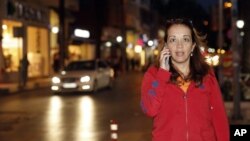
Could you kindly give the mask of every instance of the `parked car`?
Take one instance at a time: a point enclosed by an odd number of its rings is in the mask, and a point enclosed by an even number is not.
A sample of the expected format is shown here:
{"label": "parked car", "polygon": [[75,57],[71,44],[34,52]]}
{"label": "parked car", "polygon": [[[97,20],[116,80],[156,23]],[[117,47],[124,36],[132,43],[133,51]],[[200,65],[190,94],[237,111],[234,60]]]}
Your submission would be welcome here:
{"label": "parked car", "polygon": [[111,88],[113,84],[114,75],[114,71],[105,61],[97,59],[98,60],[87,60],[75,61],[71,62],[66,66],[64,70],[60,72],[61,73],[52,77],[52,82],[51,89],[54,93],[65,92],[72,92],[77,91],[82,92],[89,91],[96,92],[98,89],[106,87],[110,87]]}

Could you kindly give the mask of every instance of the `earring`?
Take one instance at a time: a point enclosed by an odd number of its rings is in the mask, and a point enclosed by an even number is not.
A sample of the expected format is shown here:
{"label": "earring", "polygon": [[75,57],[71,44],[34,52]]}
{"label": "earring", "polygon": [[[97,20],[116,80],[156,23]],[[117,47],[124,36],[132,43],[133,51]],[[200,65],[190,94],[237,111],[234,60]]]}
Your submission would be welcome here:
{"label": "earring", "polygon": [[190,56],[193,56],[193,52],[191,52]]}

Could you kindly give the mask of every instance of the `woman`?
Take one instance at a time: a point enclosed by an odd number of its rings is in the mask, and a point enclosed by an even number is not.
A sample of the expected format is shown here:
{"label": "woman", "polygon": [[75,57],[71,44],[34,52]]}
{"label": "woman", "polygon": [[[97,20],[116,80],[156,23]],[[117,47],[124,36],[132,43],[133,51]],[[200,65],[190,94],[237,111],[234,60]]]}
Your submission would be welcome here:
{"label": "woman", "polygon": [[141,91],[141,106],[144,112],[149,116],[153,118],[153,129],[152,133],[153,137],[153,141],[229,141],[229,127],[227,117],[224,106],[221,93],[215,76],[209,65],[204,60],[199,47],[205,46],[203,38],[198,35],[191,22],[185,19],[175,19],[167,21],[164,42],[164,47],[162,47],[158,62],[156,65],[150,67],[145,74],[143,79]]}

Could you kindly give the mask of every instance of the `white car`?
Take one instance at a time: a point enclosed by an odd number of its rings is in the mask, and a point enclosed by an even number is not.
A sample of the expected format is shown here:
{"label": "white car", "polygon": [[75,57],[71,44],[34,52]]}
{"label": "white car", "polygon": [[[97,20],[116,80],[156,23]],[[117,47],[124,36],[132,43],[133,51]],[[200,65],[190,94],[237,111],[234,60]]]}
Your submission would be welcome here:
{"label": "white car", "polygon": [[74,61],[69,63],[61,73],[53,77],[52,80],[51,90],[55,93],[64,92],[74,92],[76,91],[83,92],[87,91],[96,92],[98,89],[106,87],[112,87],[114,76],[114,70],[110,67],[108,65],[105,61],[100,60],[96,60]]}

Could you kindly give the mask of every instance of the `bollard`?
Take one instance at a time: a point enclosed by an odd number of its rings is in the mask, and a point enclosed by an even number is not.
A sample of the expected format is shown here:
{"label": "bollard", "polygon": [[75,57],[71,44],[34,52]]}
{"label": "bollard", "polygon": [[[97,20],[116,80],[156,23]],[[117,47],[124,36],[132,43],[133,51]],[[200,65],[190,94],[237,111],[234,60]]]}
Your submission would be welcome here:
{"label": "bollard", "polygon": [[118,125],[116,121],[114,120],[110,120],[110,127],[111,133],[110,138],[111,136],[111,141],[117,141],[118,139]]}

